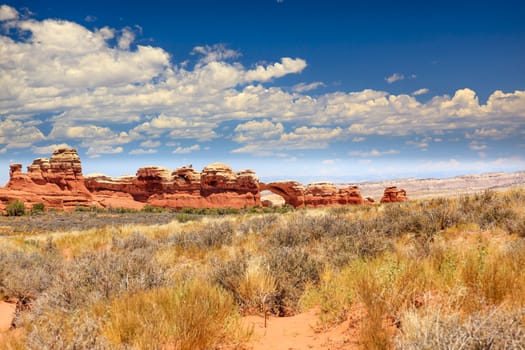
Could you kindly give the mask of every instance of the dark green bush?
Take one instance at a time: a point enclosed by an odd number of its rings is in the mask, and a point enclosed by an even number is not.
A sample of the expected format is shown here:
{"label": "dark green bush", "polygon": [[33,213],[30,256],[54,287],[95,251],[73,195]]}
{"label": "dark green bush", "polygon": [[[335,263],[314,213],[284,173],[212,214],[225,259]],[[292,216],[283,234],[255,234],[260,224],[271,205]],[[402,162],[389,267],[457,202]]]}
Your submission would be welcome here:
{"label": "dark green bush", "polygon": [[31,209],[31,214],[35,214],[44,213],[45,211],[45,207],[44,203],[40,203],[42,202],[33,204],[32,208]]}
{"label": "dark green bush", "polygon": [[25,213],[25,208],[24,203],[18,200],[15,200],[7,204],[6,208],[6,212],[8,216],[23,216]]}

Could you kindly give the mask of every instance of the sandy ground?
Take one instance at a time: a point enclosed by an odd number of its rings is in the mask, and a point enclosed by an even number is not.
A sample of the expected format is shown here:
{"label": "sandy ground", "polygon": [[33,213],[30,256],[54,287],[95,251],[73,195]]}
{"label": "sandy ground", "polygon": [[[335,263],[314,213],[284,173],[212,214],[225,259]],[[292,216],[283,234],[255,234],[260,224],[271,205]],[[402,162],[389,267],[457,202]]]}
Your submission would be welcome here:
{"label": "sandy ground", "polygon": [[318,322],[317,310],[316,309],[290,317],[276,317],[270,316],[267,320],[265,328],[265,321],[263,316],[248,316],[243,319],[247,326],[253,326],[254,333],[251,341],[246,346],[247,349],[258,350],[265,350],[269,349],[278,350],[300,350],[304,349],[311,350],[330,349],[328,350],[358,349],[358,325],[361,319],[359,315],[351,317],[344,322],[329,329],[319,329]]}
{"label": "sandy ground", "polygon": [[12,303],[8,303],[3,301],[0,301],[0,332],[4,332],[10,329],[11,325],[12,322],[15,316],[16,304]]}

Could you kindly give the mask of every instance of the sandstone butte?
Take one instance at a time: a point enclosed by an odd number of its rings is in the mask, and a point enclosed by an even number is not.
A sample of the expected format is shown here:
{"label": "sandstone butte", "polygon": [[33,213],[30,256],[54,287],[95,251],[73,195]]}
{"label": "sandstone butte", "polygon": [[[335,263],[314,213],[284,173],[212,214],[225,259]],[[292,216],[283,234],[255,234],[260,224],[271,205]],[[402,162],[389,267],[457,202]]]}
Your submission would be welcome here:
{"label": "sandstone butte", "polygon": [[[29,208],[36,203],[42,203],[48,208],[72,210],[78,206],[96,206],[106,208],[120,208],[141,209],[147,204],[155,206],[171,208],[244,208],[262,205],[261,198],[261,191],[270,191],[282,197],[286,204],[296,207],[314,207],[370,203],[369,199],[364,200],[357,185],[338,188],[330,182],[318,182],[305,186],[295,181],[286,181],[267,183],[261,183],[253,170],[234,171],[228,166],[222,163],[214,163],[206,166],[200,173],[190,166],[181,167],[171,171],[163,167],[151,166],[139,168],[135,176],[110,177],[103,175],[83,176],[80,158],[76,150],[69,148],[56,149],[50,159],[42,158],[35,159],[27,168],[27,173],[23,173],[21,164],[10,164],[10,179],[4,188],[0,188],[0,210],[4,211],[8,203],[15,200],[20,200]],[[390,186],[386,191],[381,202],[407,201],[406,192]]]}

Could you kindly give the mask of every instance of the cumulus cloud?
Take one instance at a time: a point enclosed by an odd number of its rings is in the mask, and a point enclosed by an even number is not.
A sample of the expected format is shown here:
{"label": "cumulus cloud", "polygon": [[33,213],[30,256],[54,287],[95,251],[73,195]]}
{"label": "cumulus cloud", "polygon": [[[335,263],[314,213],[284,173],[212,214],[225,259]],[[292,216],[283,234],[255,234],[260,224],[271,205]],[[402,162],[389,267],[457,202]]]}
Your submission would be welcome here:
{"label": "cumulus cloud", "polygon": [[300,93],[309,91],[313,90],[326,86],[324,83],[320,82],[313,82],[313,83],[306,84],[308,83],[300,83],[293,86],[292,90]]}
{"label": "cumulus cloud", "polygon": [[7,5],[0,5],[0,21],[14,20],[18,18],[19,15],[17,10],[14,8]]}
{"label": "cumulus cloud", "polygon": [[419,89],[411,93],[413,94],[410,95],[414,96],[417,96],[426,94],[430,91],[429,90],[428,88],[422,88],[420,89]]}
{"label": "cumulus cloud", "polygon": [[501,129],[493,128],[482,128],[480,129],[476,129],[472,132],[465,135],[466,139],[485,139],[489,138],[491,139],[498,140],[506,138],[510,136],[516,132],[516,130],[512,128],[505,128]]}
{"label": "cumulus cloud", "polygon": [[295,58],[283,57],[280,63],[275,63],[272,65],[265,66],[259,65],[252,70],[248,70],[245,74],[245,81],[249,82],[254,81],[264,82],[272,79],[277,78],[284,76],[288,74],[297,73],[301,72],[307,65],[305,60],[299,58]]}
{"label": "cumulus cloud", "polygon": [[227,48],[224,44],[216,44],[214,45],[198,46],[194,47],[191,53],[194,55],[199,54],[203,56],[199,61],[203,63],[208,63],[216,61],[220,61],[237,58],[241,55],[238,51],[231,49]]}
{"label": "cumulus cloud", "polygon": [[393,73],[392,75],[384,78],[387,83],[391,84],[397,81],[404,80],[405,78],[406,77],[402,74],[398,73]]}
{"label": "cumulus cloud", "polygon": [[[91,30],[77,23],[55,19],[38,20],[21,18],[13,8],[5,5],[0,8],[0,16],[15,30],[0,34],[2,61],[0,65],[0,85],[10,89],[0,89],[0,148],[5,149],[30,147],[41,142],[77,144],[92,156],[115,152],[129,145],[141,144],[126,151],[154,149],[169,142],[184,139],[193,144],[204,141],[219,142],[218,138],[227,138],[236,143],[232,152],[273,155],[285,153],[290,150],[323,149],[338,141],[362,142],[375,136],[404,136],[423,144],[425,134],[440,132],[445,133],[461,131],[468,138],[487,145],[486,140],[498,140],[520,135],[524,128],[525,108],[525,91],[495,91],[481,104],[475,91],[467,88],[455,91],[452,95],[435,96],[422,103],[414,97],[429,91],[425,87],[410,94],[397,94],[371,89],[359,91],[338,91],[312,96],[308,92],[323,86],[322,82],[296,84],[291,90],[280,87],[273,81],[286,75],[301,73],[307,66],[305,59],[284,57],[275,62],[245,66],[236,60],[241,54],[221,44],[195,47],[192,52],[200,58],[196,64],[177,62],[162,48],[138,44],[139,29],[103,27]],[[404,76],[398,72],[385,79],[392,83]],[[42,115],[51,116],[43,121]]]}
{"label": "cumulus cloud", "polygon": [[483,150],[487,148],[487,145],[483,144],[479,144],[478,142],[474,141],[469,144],[469,148],[472,150],[479,151]]}
{"label": "cumulus cloud", "polygon": [[31,147],[34,143],[45,140],[44,134],[30,121],[23,121],[12,117],[8,117],[3,120],[0,117],[0,145],[4,144],[6,149],[19,148],[26,148]]}
{"label": "cumulus cloud", "polygon": [[122,153],[123,151],[123,147],[119,146],[118,147],[114,147],[107,145],[103,145],[99,146],[93,146],[89,147],[86,153],[90,158],[95,158],[99,157],[103,154],[115,154]]}
{"label": "cumulus cloud", "polygon": [[34,153],[39,154],[44,154],[48,155],[53,153],[56,150],[60,148],[71,148],[70,144],[62,143],[60,144],[53,144],[45,146],[34,146],[31,148]]}
{"label": "cumulus cloud", "polygon": [[134,149],[129,152],[130,155],[145,155],[158,153],[156,149],[149,149],[137,148],[139,149]]}
{"label": "cumulus cloud", "polygon": [[157,140],[147,140],[140,143],[141,148],[142,147],[151,148],[155,148],[161,146],[161,142]]}
{"label": "cumulus cloud", "polygon": [[191,146],[185,147],[178,147],[171,153],[176,154],[187,154],[196,151],[201,150],[200,145],[196,144]]}
{"label": "cumulus cloud", "polygon": [[373,149],[370,151],[352,151],[348,154],[351,156],[364,157],[378,157],[382,156],[389,155],[399,154],[399,151],[397,150],[392,149],[383,151],[375,150],[377,149]]}

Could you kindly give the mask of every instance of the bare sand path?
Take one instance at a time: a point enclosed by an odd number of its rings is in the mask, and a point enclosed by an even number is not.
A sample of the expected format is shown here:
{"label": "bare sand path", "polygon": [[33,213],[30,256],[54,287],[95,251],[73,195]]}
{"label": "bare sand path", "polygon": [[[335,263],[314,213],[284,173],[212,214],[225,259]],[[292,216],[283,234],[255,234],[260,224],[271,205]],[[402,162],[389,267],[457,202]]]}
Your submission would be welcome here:
{"label": "bare sand path", "polygon": [[334,350],[343,350],[358,349],[358,331],[351,319],[331,328],[325,330],[319,329],[317,312],[316,309],[290,317],[275,317],[271,316],[267,319],[266,328],[264,317],[260,316],[248,316],[243,319],[247,326],[253,326],[254,333],[251,341],[246,346],[247,349],[258,350],[265,350],[269,349],[278,350],[300,350],[304,349],[315,350],[327,349]]}
{"label": "bare sand path", "polygon": [[16,306],[17,305],[13,303],[9,303],[2,301],[0,301],[0,332],[4,332],[10,329],[13,320],[15,316]]}

